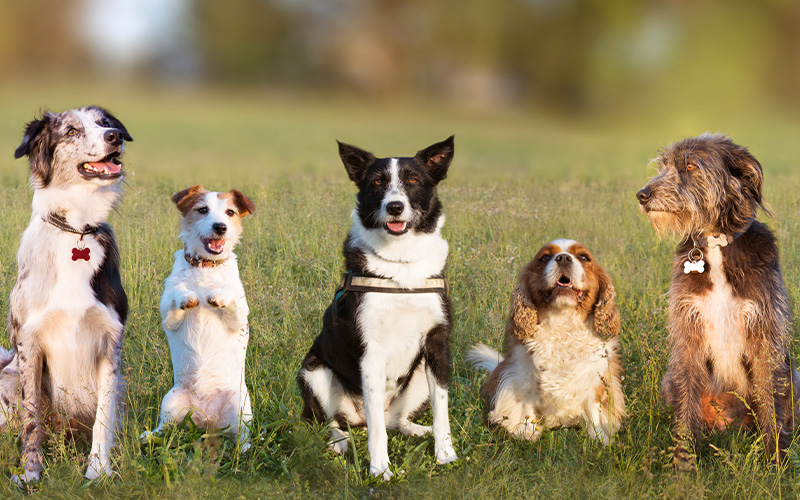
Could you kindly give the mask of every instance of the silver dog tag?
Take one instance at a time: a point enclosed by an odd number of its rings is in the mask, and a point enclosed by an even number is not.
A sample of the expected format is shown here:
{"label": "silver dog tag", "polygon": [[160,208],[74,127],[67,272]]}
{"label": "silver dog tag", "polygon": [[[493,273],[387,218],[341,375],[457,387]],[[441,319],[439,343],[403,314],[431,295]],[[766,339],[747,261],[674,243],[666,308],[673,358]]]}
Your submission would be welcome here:
{"label": "silver dog tag", "polygon": [[700,249],[696,247],[689,251],[687,258],[688,259],[684,264],[684,274],[697,273],[701,274],[704,273],[705,263],[703,259],[704,255]]}

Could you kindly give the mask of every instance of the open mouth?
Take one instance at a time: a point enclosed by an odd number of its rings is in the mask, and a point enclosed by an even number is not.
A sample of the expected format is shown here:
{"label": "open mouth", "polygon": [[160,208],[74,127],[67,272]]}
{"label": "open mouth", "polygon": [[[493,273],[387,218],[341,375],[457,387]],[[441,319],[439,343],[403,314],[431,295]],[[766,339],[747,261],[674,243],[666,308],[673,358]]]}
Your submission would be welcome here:
{"label": "open mouth", "polygon": [[570,278],[566,274],[559,277],[553,290],[553,294],[560,293],[573,293],[579,300],[583,295],[583,291],[575,288]]}
{"label": "open mouth", "polygon": [[224,249],[225,241],[227,241],[223,238],[202,238],[205,250],[211,254],[218,255],[222,253]]}
{"label": "open mouth", "polygon": [[84,163],[78,167],[79,173],[86,178],[113,179],[121,177],[121,170],[122,164],[119,159],[120,153],[116,152],[109,155],[100,161],[96,162],[90,162]]}
{"label": "open mouth", "polygon": [[392,221],[385,224],[385,228],[390,234],[395,235],[400,235],[406,233],[408,230],[408,223],[405,221]]}

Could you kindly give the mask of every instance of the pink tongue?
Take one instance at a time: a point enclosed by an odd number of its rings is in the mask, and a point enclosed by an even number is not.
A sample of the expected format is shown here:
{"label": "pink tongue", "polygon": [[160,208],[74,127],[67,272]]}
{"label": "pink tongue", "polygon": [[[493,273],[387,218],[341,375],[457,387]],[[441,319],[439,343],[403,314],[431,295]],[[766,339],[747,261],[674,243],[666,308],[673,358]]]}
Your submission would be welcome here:
{"label": "pink tongue", "polygon": [[387,224],[388,228],[393,232],[398,232],[402,231],[405,227],[406,223],[404,222],[390,222],[388,223]]}
{"label": "pink tongue", "polygon": [[213,239],[209,240],[208,245],[209,249],[215,252],[220,252],[223,248],[225,241],[224,239]]}
{"label": "pink tongue", "polygon": [[88,164],[101,173],[107,175],[111,175],[119,173],[121,169],[120,165],[118,165],[112,162],[96,162]]}

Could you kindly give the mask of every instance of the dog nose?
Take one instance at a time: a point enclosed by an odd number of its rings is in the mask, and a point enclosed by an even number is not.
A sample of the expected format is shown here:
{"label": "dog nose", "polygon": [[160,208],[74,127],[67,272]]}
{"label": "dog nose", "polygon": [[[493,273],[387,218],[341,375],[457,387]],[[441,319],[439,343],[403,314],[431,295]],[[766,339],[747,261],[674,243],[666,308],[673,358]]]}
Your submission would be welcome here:
{"label": "dog nose", "polygon": [[387,204],[386,209],[389,214],[395,216],[399,215],[403,212],[404,208],[404,204],[399,201],[392,201]]}
{"label": "dog nose", "polygon": [[104,133],[104,140],[108,143],[115,146],[120,144],[121,140],[121,135],[119,131],[115,129],[109,130]]}
{"label": "dog nose", "polygon": [[218,235],[222,235],[226,233],[227,229],[227,228],[226,224],[222,223],[214,223],[212,226],[213,231]]}
{"label": "dog nose", "polygon": [[639,201],[640,204],[644,204],[644,203],[648,202],[651,197],[652,193],[650,189],[646,187],[645,187],[638,191],[636,195],[636,196]]}
{"label": "dog nose", "polygon": [[563,253],[556,256],[555,261],[560,264],[567,264],[572,262],[573,260],[572,256],[569,254]]}

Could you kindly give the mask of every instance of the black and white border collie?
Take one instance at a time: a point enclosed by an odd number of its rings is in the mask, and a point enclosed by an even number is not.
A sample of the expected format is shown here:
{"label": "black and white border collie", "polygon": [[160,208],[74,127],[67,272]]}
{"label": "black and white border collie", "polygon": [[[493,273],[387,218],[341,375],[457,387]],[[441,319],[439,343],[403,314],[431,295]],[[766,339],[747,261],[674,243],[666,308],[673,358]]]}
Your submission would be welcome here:
{"label": "black and white border collie", "polygon": [[120,353],[128,307],[126,295],[121,285],[118,250],[112,230],[105,220],[118,201],[123,173],[119,159],[123,152],[125,141],[132,141],[130,134],[119,120],[102,108],[92,106],[56,113],[47,112],[27,124],[22,142],[14,153],[16,158],[29,157],[31,184],[34,190],[32,218],[22,237],[17,255],[18,276],[10,297],[9,325],[12,351],[0,350],[0,428],[21,426],[22,473],[13,477],[19,483],[38,480],[43,469],[42,442],[45,436],[43,424],[59,422],[68,429],[90,435],[92,444],[85,478],[92,479],[111,474],[110,453],[118,426],[118,407],[121,400]]}
{"label": "black and white border collie", "polygon": [[[382,286],[391,290],[340,293],[324,314],[322,330],[304,360],[297,379],[305,404],[303,418],[332,423],[331,447],[338,455],[347,451],[348,427],[367,425],[371,475],[391,479],[386,429],[395,429],[408,436],[420,436],[432,431],[437,463],[444,464],[458,459],[452,446],[448,416],[449,350],[448,342],[451,326],[451,307],[444,289],[422,293],[432,278],[443,279],[449,246],[440,233],[445,219],[436,191],[437,184],[445,178],[454,153],[454,141],[452,137],[421,150],[412,158],[376,158],[372,153],[339,142],[339,153],[350,178],[359,188],[356,207],[351,216],[352,226],[343,246],[348,274],[382,279]],[[429,400],[432,408],[432,428],[410,422],[427,408]]]}

